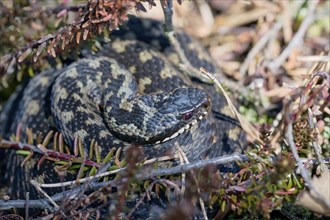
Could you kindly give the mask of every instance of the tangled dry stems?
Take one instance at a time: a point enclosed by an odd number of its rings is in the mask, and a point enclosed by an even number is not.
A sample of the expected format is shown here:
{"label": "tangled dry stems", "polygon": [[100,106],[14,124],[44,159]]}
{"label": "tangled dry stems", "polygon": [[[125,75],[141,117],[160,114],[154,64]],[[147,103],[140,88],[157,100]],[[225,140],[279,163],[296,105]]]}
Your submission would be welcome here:
{"label": "tangled dry stems", "polygon": [[[330,101],[330,96],[325,92],[329,90],[329,77],[321,63],[317,69],[311,69],[309,81],[293,90],[293,96],[285,102],[282,113],[282,118],[276,127],[261,126],[259,132],[247,122],[240,122],[255,140],[254,147],[259,150],[253,150],[243,155],[236,154],[207,160],[178,165],[168,168],[151,169],[140,167],[146,162],[136,157],[143,154],[137,148],[128,154],[132,161],[119,161],[120,153],[113,151],[105,158],[100,158],[96,147],[92,145],[90,150],[94,155],[82,155],[82,146],[77,138],[73,153],[66,151],[60,134],[54,134],[54,142],[59,143],[57,148],[50,150],[45,149],[52,135],[51,133],[37,146],[33,146],[30,137],[27,143],[20,142],[20,133],[16,133],[16,140],[1,140],[1,148],[10,148],[16,150],[20,153],[29,153],[26,162],[33,154],[41,154],[43,159],[58,160],[78,164],[78,171],[77,180],[65,184],[76,184],[75,188],[50,197],[44,194],[47,199],[35,200],[23,200],[0,200],[0,207],[11,208],[25,208],[28,217],[28,208],[35,208],[48,209],[51,213],[47,217],[55,217],[64,213],[75,217],[91,215],[83,209],[89,204],[110,199],[118,199],[120,204],[116,207],[115,215],[119,216],[129,191],[144,191],[136,208],[150,193],[153,188],[157,193],[172,191],[184,191],[184,182],[187,178],[184,174],[197,169],[205,168],[206,175],[216,176],[220,179],[218,187],[214,189],[212,185],[207,185],[203,188],[200,187],[198,172],[193,175],[192,185],[197,185],[196,196],[203,207],[201,196],[204,192],[208,192],[207,205],[220,204],[220,212],[225,210],[229,203],[238,214],[248,211],[252,213],[259,209],[266,217],[271,211],[280,207],[284,200],[292,201],[303,186],[316,191],[310,179],[310,173],[302,163],[316,165],[321,164],[322,170],[327,170],[329,158],[323,158],[315,138],[306,139],[301,132],[310,133],[316,129],[313,120],[316,116],[314,108],[318,108],[321,113],[325,111]],[[55,58],[71,42],[78,44],[107,28],[111,30],[126,19],[127,9],[134,6],[138,10],[146,10],[140,1],[132,1],[129,6],[127,1],[116,1],[117,4],[111,4],[107,1],[96,1],[92,0],[84,5],[68,7],[61,6],[49,11],[63,17],[68,11],[79,12],[80,19],[47,36],[34,41],[18,50],[2,57],[0,64],[0,76],[11,74],[14,70],[25,62],[27,57],[33,57],[33,61],[42,60],[43,50]],[[277,59],[265,65],[275,74],[280,72],[280,68],[296,44],[301,41],[307,29],[313,20],[313,13],[319,1],[313,1],[308,7],[308,13],[298,31]],[[267,34],[265,34],[250,52],[240,70],[241,74],[245,75],[252,60],[265,46],[272,36],[280,30],[284,21],[279,19]],[[239,173],[226,176],[208,167],[229,163],[234,161],[241,163],[241,169]],[[171,1],[162,1],[169,32],[172,26],[171,21]],[[183,68],[187,69],[196,76],[200,72],[190,66],[180,49],[176,48],[181,58]],[[282,144],[283,148],[279,154],[272,149],[274,138],[280,131],[285,136],[275,142]],[[311,145],[313,150],[312,155],[316,155],[316,159],[302,158],[304,147]],[[101,166],[111,159],[118,162],[114,165],[118,167],[113,171],[107,171],[111,165]],[[62,183],[52,185],[42,184],[31,181],[42,192],[42,187],[60,187]],[[89,169],[87,177],[83,177],[82,170],[86,165]],[[300,173],[295,173],[292,157],[298,165]],[[194,198],[188,198],[179,193],[183,201],[191,202]],[[326,199],[319,195],[320,202],[330,207]],[[115,185],[120,187],[116,194],[110,188]],[[147,0],[150,6],[154,6],[154,0]],[[173,178],[178,178],[179,185],[173,182]],[[274,195],[279,196],[277,200],[270,200]],[[98,217],[98,207],[93,209]],[[103,177],[103,182],[95,181]],[[137,187],[136,181],[143,184]],[[295,132],[295,126],[301,126]],[[152,162],[159,162],[155,157]],[[219,88],[226,94],[220,84]],[[175,38],[171,39],[175,46]],[[42,167],[42,159],[38,164]],[[110,180],[104,177],[110,175]],[[303,127],[298,123],[304,123]],[[253,192],[258,194],[256,197]]]}

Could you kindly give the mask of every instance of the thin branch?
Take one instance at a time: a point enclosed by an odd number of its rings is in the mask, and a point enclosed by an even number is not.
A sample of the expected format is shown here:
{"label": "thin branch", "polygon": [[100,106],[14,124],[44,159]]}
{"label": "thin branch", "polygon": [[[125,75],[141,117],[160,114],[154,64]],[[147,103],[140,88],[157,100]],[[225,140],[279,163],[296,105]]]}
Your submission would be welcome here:
{"label": "thin branch", "polygon": [[[170,175],[179,173],[183,173],[189,171],[193,169],[198,169],[204,167],[208,165],[216,165],[230,163],[234,161],[249,161],[249,159],[246,155],[238,154],[233,157],[229,156],[223,156],[208,160],[205,160],[201,163],[194,165],[198,162],[193,162],[189,168],[184,166],[188,164],[184,164],[178,166],[183,166],[182,169],[184,171],[177,171],[182,168],[177,166],[170,168],[158,169],[151,171],[153,172],[152,177],[159,176],[156,174],[163,175]],[[124,167],[115,170],[109,171],[85,178],[79,179],[79,183],[83,183],[95,180],[95,179],[105,177],[113,174],[120,173],[128,168]],[[78,183],[76,179],[75,181],[70,181],[58,183],[38,183],[39,186],[43,188],[51,188],[67,186],[71,186]],[[166,156],[164,157],[154,158],[144,162],[143,165],[146,165],[158,161],[164,161],[169,160],[174,158]],[[302,162],[307,163],[307,162],[311,165],[318,164],[318,161],[316,159],[302,158]],[[256,160],[263,160],[259,158],[254,153],[249,155]],[[330,158],[324,159],[325,164],[330,162]],[[143,177],[142,176],[143,180],[148,179],[148,177]],[[271,158],[268,159],[272,162],[274,160]],[[237,155],[240,159],[236,159]]]}
{"label": "thin branch", "polygon": [[[312,145],[313,148],[317,158],[320,163],[320,166],[322,171],[326,171],[328,169],[322,156],[320,151],[321,147],[320,147],[315,140],[314,142],[313,140]],[[316,129],[316,127],[314,123],[313,118],[312,110],[309,107],[308,110],[308,122],[311,128]]]}
{"label": "thin branch", "polygon": [[236,161],[244,162],[245,161],[249,161],[249,159],[246,155],[235,153],[231,155],[229,155],[223,156],[211,159],[205,160],[196,161],[189,164],[180,165],[173,167],[169,168],[155,169],[150,171],[150,172],[138,175],[139,179],[143,180],[153,178],[159,176],[178,174],[183,172],[187,172],[194,169],[199,169],[209,165],[217,165],[230,163]]}
{"label": "thin branch", "polygon": [[36,181],[34,180],[30,180],[30,183],[35,187],[37,191],[41,193],[45,198],[47,198],[50,203],[57,209],[59,209],[59,207],[47,193],[43,191]]}
{"label": "thin branch", "polygon": [[[144,180],[151,179],[155,177],[169,175],[178,174],[183,172],[187,172],[194,169],[199,169],[209,165],[214,165],[225,164],[230,163],[234,161],[247,161],[250,159],[246,156],[241,154],[233,154],[202,161],[198,161],[169,168],[155,169],[151,170],[151,172],[145,172],[145,170],[142,170],[135,175],[137,180]],[[81,192],[86,189],[86,185],[82,185],[73,189],[68,190],[50,197],[52,201],[56,202],[62,200],[68,196],[72,198]],[[8,210],[14,207],[17,208],[24,208],[26,204],[26,200],[0,200],[0,209]],[[50,209],[52,208],[48,205],[48,201],[44,199],[38,200],[30,200],[29,203],[30,208],[46,208]],[[117,182],[115,180],[104,182],[89,182],[89,189],[97,189],[111,185]],[[38,187],[41,183],[37,183]]]}
{"label": "thin branch", "polygon": [[287,130],[285,136],[289,146],[296,161],[301,174],[306,184],[305,185],[318,196],[318,200],[323,203],[323,204],[329,208],[330,208],[330,204],[327,201],[315,188],[312,184],[311,180],[309,176],[309,175],[304,167],[302,162],[298,154],[298,152],[296,146],[294,142],[292,123],[293,122],[290,122],[287,127]]}
{"label": "thin branch", "polygon": [[124,168],[120,168],[112,171],[110,171],[92,176],[84,178],[77,180],[70,181],[57,183],[36,183],[39,187],[46,188],[54,188],[59,187],[72,186],[77,184],[84,183],[90,181],[92,181],[96,179],[108,176],[113,174],[120,173],[127,169],[125,166]]}
{"label": "thin branch", "polygon": [[29,194],[31,193],[27,192],[26,193],[26,200],[25,215],[25,219],[29,219],[29,202],[30,198],[29,200]]}
{"label": "thin branch", "polygon": [[[158,169],[150,170],[152,171],[147,173],[143,170],[136,174],[136,178],[139,180],[144,180],[153,178],[159,176],[169,175],[176,174],[189,171],[195,169],[199,169],[205,167],[209,165],[214,165],[225,164],[230,163],[234,161],[249,161],[250,159],[245,155],[235,153],[235,154],[215,158],[207,160],[193,162],[189,164],[184,164],[169,168]],[[82,185],[72,189],[51,196],[51,198],[54,202],[61,201],[65,199],[71,199],[73,198],[86,189],[86,185]],[[26,200],[0,200],[0,210],[8,210],[14,208],[25,208],[26,204]],[[29,200],[29,208],[45,208],[49,210],[53,210],[53,208],[49,205],[49,201],[45,199],[41,199],[37,200]],[[89,189],[99,189],[111,185],[118,185],[118,180],[113,180],[106,182],[89,182]],[[316,164],[318,160],[312,159],[303,159],[301,160],[309,163]],[[325,158],[326,163],[330,163],[330,158]]]}
{"label": "thin branch", "polygon": [[132,216],[137,209],[143,202],[148,193],[149,193],[157,182],[159,182],[159,180],[156,180],[151,183],[150,184],[145,191],[138,201],[135,205],[130,211],[127,217],[127,219],[131,219],[132,217]]}
{"label": "thin branch", "polygon": [[[198,187],[198,183],[195,172],[192,169],[190,172],[192,175],[194,181],[197,187],[197,191],[199,195],[198,194],[198,199],[200,204],[204,219],[207,220],[208,220],[208,218],[207,216],[204,202],[201,196],[201,191],[199,185]],[[185,163],[188,164],[190,163],[186,155],[180,146],[179,147],[178,143],[176,147],[179,152],[179,153],[182,157]]]}
{"label": "thin branch", "polygon": [[[26,200],[22,200],[18,199],[20,200],[0,200],[0,210],[7,210],[15,208],[25,208],[27,203]],[[69,196],[75,196],[83,190],[83,186],[79,187],[56,194],[50,198],[55,202],[57,202],[62,200]],[[49,205],[49,200],[45,199],[39,199],[35,200],[29,200],[29,207],[32,208],[38,208],[47,209],[53,211],[54,209],[53,207]]]}
{"label": "thin branch", "polygon": [[208,78],[203,75],[200,74],[198,70],[191,63],[185,54],[178,40],[175,36],[175,31],[173,30],[172,17],[173,12],[172,11],[172,0],[160,0],[161,3],[165,19],[165,33],[169,40],[172,46],[173,46],[179,57],[181,62],[179,65],[180,69],[187,74],[192,77],[199,79],[204,82],[208,83],[212,82]]}
{"label": "thin branch", "polygon": [[250,135],[254,140],[260,140],[259,136],[260,136],[258,131],[251,125],[249,121],[240,114],[236,109],[231,100],[224,89],[221,84],[211,73],[207,72],[204,68],[200,68],[200,72],[214,82],[217,87],[218,87],[222,94],[225,98],[232,113],[240,123],[240,124],[246,133]]}
{"label": "thin branch", "polygon": [[267,43],[283,26],[283,19],[279,19],[272,28],[263,35],[249,52],[240,68],[240,73],[242,77],[244,76],[247,70],[252,59],[264,48]]}
{"label": "thin branch", "polygon": [[299,56],[297,57],[297,61],[304,62],[325,62],[323,63],[329,62],[329,55],[310,55],[308,56]]}
{"label": "thin branch", "polygon": [[[184,153],[181,153],[182,150],[179,145],[177,141],[175,144],[179,157],[179,159],[180,165],[184,164],[184,155],[185,157]],[[184,195],[186,188],[186,173],[182,173],[181,176],[181,195]]]}
{"label": "thin branch", "polygon": [[[52,188],[68,186],[72,186],[78,184],[84,183],[90,181],[92,181],[96,179],[112,175],[113,174],[120,173],[126,170],[128,168],[126,167],[122,167],[124,168],[119,168],[115,170],[104,172],[100,172],[99,174],[92,176],[71,181],[56,183],[48,183],[50,184],[44,183],[37,183],[40,187],[45,188]],[[146,165],[151,163],[170,160],[175,158],[176,157],[162,156],[164,157],[154,158],[153,158],[144,162],[143,165]],[[101,171],[104,169],[102,168],[99,170]],[[110,165],[111,164],[107,165],[110,166]]]}
{"label": "thin branch", "polygon": [[172,18],[173,14],[172,7],[172,0],[161,0],[160,2],[162,7],[165,19],[165,31],[168,32],[172,32],[173,30],[173,25]]}

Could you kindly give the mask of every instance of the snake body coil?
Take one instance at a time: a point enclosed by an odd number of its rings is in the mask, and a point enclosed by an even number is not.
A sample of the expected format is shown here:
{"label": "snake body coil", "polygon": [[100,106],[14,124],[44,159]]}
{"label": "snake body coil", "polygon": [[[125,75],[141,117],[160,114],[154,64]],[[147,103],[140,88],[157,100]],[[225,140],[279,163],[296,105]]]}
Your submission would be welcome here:
{"label": "snake body coil", "polygon": [[83,59],[76,62],[65,69],[56,80],[52,90],[52,102],[51,107],[58,130],[62,131],[68,143],[78,136],[88,146],[90,140],[95,139],[98,144],[101,148],[106,148],[117,140],[140,145],[161,143],[170,140],[190,127],[207,114],[210,105],[210,101],[207,93],[195,88],[178,88],[170,92],[162,92],[140,95],[136,95],[137,91],[137,83],[133,75],[122,66],[115,60],[105,57],[97,57],[93,59]]}
{"label": "snake body coil", "polygon": [[[33,133],[46,133],[52,129],[63,133],[66,142],[71,148],[76,137],[81,138],[87,150],[93,138],[100,147],[101,156],[105,156],[111,147],[121,147],[136,144],[142,145],[147,156],[151,157],[160,155],[172,148],[178,143],[191,161],[230,153],[240,150],[243,136],[240,128],[230,120],[226,120],[230,115],[225,99],[217,93],[213,85],[202,83],[183,74],[178,68],[177,58],[172,47],[166,38],[161,35],[161,24],[148,20],[144,23],[139,19],[133,18],[128,21],[127,28],[113,33],[114,37],[110,43],[104,44],[102,49],[94,54],[87,52],[84,58],[58,70],[52,70],[46,71],[33,78],[28,84],[21,95],[10,99],[2,114],[1,134],[6,137],[14,133],[19,122],[25,127],[31,128]],[[7,178],[11,183],[11,190],[10,195],[14,198],[24,196],[26,191],[34,191],[27,183],[30,179],[36,179],[40,182],[58,182],[62,179],[52,172],[46,172],[54,167],[51,162],[45,160],[41,170],[36,169],[38,158],[31,158],[24,167],[19,167],[24,158],[11,152],[7,154],[8,161]],[[186,34],[178,31],[178,38],[191,62],[198,69],[201,65],[211,71],[216,71],[207,54],[197,45],[195,50],[191,50],[196,42]],[[13,116],[13,120],[3,120],[10,110]],[[157,30],[144,37],[151,27]],[[225,115],[221,119],[215,115]],[[30,198],[37,195],[35,191]],[[153,46],[156,41],[161,43]],[[141,28],[135,30],[136,25]]]}

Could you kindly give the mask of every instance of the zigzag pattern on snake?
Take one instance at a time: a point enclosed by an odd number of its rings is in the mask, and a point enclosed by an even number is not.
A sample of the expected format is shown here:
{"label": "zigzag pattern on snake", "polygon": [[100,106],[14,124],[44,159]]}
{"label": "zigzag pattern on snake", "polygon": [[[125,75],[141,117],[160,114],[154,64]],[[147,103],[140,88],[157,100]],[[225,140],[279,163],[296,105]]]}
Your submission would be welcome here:
{"label": "zigzag pattern on snake", "polygon": [[[74,138],[78,136],[83,140],[84,146],[88,146],[93,138],[100,147],[101,155],[105,156],[112,147],[124,147],[134,143],[140,144],[144,149],[147,156],[152,157],[161,155],[170,150],[178,143],[191,161],[213,157],[234,152],[240,150],[243,136],[240,128],[229,121],[217,119],[213,112],[231,117],[224,97],[217,93],[214,85],[203,83],[182,73],[178,65],[178,58],[173,48],[162,32],[160,23],[149,20],[131,18],[126,26],[114,33],[111,43],[104,43],[101,49],[95,53],[87,51],[81,53],[86,57],[58,70],[47,70],[33,78],[24,89],[24,93],[10,99],[2,114],[0,131],[2,136],[7,137],[15,132],[18,123],[22,123],[24,127],[30,127],[34,133],[46,133],[50,130],[57,130],[63,133],[66,143],[72,147]],[[37,157],[30,159],[24,167],[19,167],[24,157],[11,153],[6,153],[9,164],[6,175],[11,184],[9,195],[13,197],[24,198],[26,191],[32,192],[30,198],[38,195],[27,183],[31,179],[49,183],[62,181],[55,172],[45,172],[54,169],[52,163],[45,161],[41,170],[36,169]],[[209,56],[197,42],[184,32],[178,31],[177,36],[184,51],[191,62],[197,69],[202,66],[212,72],[216,70]],[[13,116],[9,121],[6,117],[11,110]],[[50,194],[57,192],[53,190]]]}

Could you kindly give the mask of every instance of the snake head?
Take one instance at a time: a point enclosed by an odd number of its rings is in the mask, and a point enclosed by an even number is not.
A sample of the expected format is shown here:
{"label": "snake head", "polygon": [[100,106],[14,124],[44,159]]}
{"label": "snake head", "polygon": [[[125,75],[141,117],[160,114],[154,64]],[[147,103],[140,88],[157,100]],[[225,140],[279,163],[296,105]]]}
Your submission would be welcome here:
{"label": "snake head", "polygon": [[159,101],[158,105],[155,105],[158,110],[156,114],[159,119],[159,125],[161,125],[161,129],[158,129],[158,133],[154,132],[154,137],[150,138],[157,144],[160,143],[165,142],[174,138],[188,130],[195,124],[206,116],[209,110],[211,105],[210,98],[208,94],[202,90],[195,88],[180,88],[176,89],[168,95],[165,95],[163,100]]}
{"label": "snake head", "polygon": [[210,108],[210,99],[208,94],[202,90],[195,88],[180,88],[167,93],[161,93],[141,95],[122,103],[119,108],[112,108],[106,116],[108,125],[113,133],[119,138],[127,142],[144,145],[149,144],[157,144],[165,142],[174,138],[188,130],[195,124],[206,116]]}

